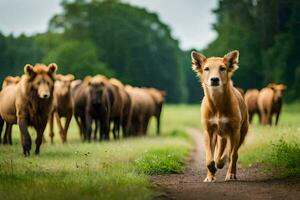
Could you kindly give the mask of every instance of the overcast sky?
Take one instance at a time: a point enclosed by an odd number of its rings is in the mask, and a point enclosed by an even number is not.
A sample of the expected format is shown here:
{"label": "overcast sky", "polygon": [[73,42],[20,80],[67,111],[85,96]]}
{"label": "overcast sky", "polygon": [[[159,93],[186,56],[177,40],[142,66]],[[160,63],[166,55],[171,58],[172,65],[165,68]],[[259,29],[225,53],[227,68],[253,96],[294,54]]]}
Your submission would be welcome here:
{"label": "overcast sky", "polygon": [[[212,14],[211,10],[217,6],[217,0],[122,0],[141,7],[145,7],[149,10],[158,13],[162,21],[170,26],[174,37],[180,41],[181,47],[185,49],[192,48],[200,49],[205,47],[209,42],[213,40],[216,35],[211,29],[211,26],[215,19],[214,15]],[[45,31],[47,28],[49,19],[55,14],[60,12],[62,9],[60,6],[60,0],[0,0],[0,31],[6,34],[13,33],[18,36],[21,33],[32,34]]]}

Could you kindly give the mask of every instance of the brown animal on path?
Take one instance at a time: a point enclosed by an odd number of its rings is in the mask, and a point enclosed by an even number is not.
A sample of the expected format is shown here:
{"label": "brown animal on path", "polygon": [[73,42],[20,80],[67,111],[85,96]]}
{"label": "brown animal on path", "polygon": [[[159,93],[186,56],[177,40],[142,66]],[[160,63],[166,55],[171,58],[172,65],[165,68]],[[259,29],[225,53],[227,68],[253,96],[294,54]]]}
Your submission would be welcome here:
{"label": "brown animal on path", "polygon": [[253,116],[257,113],[259,117],[259,123],[261,120],[261,116],[258,107],[257,98],[258,100],[259,90],[255,89],[250,89],[246,91],[244,98],[247,106],[249,117],[249,122],[252,123]]}
{"label": "brown animal on path", "polygon": [[121,105],[121,110],[122,110],[121,114],[121,118],[120,122],[122,127],[123,133],[123,137],[128,137],[129,135],[128,128],[129,130],[131,115],[131,99],[129,95],[125,89],[125,87],[122,83],[122,82],[114,78],[110,78],[109,82],[116,87],[119,93]]}
{"label": "brown animal on path", "polygon": [[19,83],[15,86],[10,86],[6,87],[0,92],[0,131],[2,131],[4,120],[8,123],[14,124],[18,123],[21,134],[21,138],[24,156],[29,156],[31,148],[31,137],[28,131],[28,126],[33,126],[37,133],[35,154],[39,154],[42,141],[43,135],[52,106],[53,93],[55,77],[55,73],[57,69],[57,64],[49,64],[48,67],[42,64],[36,64],[34,68],[30,63],[24,66],[24,73]]}
{"label": "brown animal on path", "polygon": [[[13,124],[7,123],[6,124],[5,133],[4,135],[3,144],[8,144],[12,145],[12,128]],[[2,89],[10,85],[15,85],[20,81],[20,77],[18,76],[12,77],[14,76],[6,76],[4,80],[2,85]],[[1,132],[0,134],[0,144],[1,142]]]}
{"label": "brown animal on path", "polygon": [[[227,54],[223,57],[215,57],[207,58],[201,54],[193,51],[191,55],[192,59],[192,68],[197,74],[200,77],[205,94],[201,106],[201,116],[204,129],[204,138],[206,157],[207,176],[203,182],[213,182],[216,180],[215,175],[217,168],[222,169],[226,162],[226,157],[228,153],[230,159],[227,174],[225,180],[236,180],[236,165],[238,157],[238,150],[244,140],[248,130],[248,114],[245,102],[239,91],[230,84],[231,77],[238,66],[239,51],[233,51]],[[229,148],[226,148],[227,144]]]}
{"label": "brown animal on path", "polygon": [[5,77],[5,78],[2,84],[2,89],[9,85],[15,85],[19,82],[21,78],[18,76],[12,77],[14,76],[9,76]]}
{"label": "brown animal on path", "polygon": [[268,85],[268,87],[262,89],[259,94],[258,99],[258,105],[261,116],[261,121],[263,125],[268,125],[266,124],[272,125],[272,117],[274,113],[276,116],[275,125],[279,124],[278,123],[282,105],[282,101],[283,95],[286,89],[286,85],[282,84],[275,84],[273,83]]}
{"label": "brown animal on path", "polygon": [[74,116],[82,134],[85,141],[91,141],[92,124],[93,120],[96,123],[100,123],[100,140],[109,140],[109,124],[111,108],[110,95],[108,88],[106,86],[107,79],[103,76],[94,76],[96,77],[87,76],[82,83],[78,85],[72,93],[73,98],[74,102]]}
{"label": "brown animal on path", "polygon": [[[60,74],[56,75],[56,80],[54,86],[54,93],[53,106],[49,119],[49,135],[51,139],[51,143],[53,144],[53,139],[54,135],[53,124],[54,116],[56,119],[59,130],[60,135],[62,142],[63,143],[67,142],[67,134],[73,112],[73,108],[71,94],[71,83],[75,78],[73,75],[69,74],[67,75],[63,75]],[[66,118],[65,126],[63,128],[61,121],[62,116]]]}
{"label": "brown animal on path", "polygon": [[159,90],[155,88],[145,88],[145,89],[150,95],[153,99],[155,104],[155,110],[154,115],[157,121],[157,135],[161,134],[160,133],[160,120],[162,108],[163,104],[165,100],[166,92]]}

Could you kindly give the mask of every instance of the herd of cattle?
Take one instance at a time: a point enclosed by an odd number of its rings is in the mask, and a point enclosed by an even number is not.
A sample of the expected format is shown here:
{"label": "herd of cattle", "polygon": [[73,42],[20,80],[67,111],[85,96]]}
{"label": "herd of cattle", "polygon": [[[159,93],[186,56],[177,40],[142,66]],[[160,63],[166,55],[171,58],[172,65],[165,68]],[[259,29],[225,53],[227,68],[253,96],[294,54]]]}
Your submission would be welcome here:
{"label": "herd of cattle", "polygon": [[275,116],[275,126],[276,124],[277,126],[282,106],[282,100],[285,89],[286,91],[286,86],[283,84],[279,84],[271,83],[266,87],[261,89],[260,91],[256,89],[248,89],[244,95],[245,102],[248,108],[249,118],[251,124],[254,114],[258,114],[260,124],[265,125],[272,125],[272,118],[274,114]]}
{"label": "herd of cattle", "polygon": [[[41,145],[43,140],[43,134],[47,124],[49,121],[49,134],[52,144],[54,135],[53,121],[55,117],[58,126],[61,139],[63,143],[67,141],[67,134],[71,119],[73,115],[78,125],[81,139],[85,141],[98,140],[109,140],[109,135],[111,127],[114,139],[120,138],[120,129],[122,129],[123,137],[146,135],[150,118],[153,116],[157,119],[157,135],[160,131],[160,117],[166,93],[163,91],[153,88],[147,88],[133,87],[129,85],[125,85],[120,81],[113,78],[109,79],[103,75],[87,76],[82,80],[75,80],[74,76],[70,74],[66,75],[56,74],[57,69],[57,65],[52,63],[47,66],[38,63],[34,66],[27,64],[24,68],[24,75],[21,77],[15,77],[9,76],[5,78],[0,95],[0,141],[3,127],[6,124],[3,140],[3,144],[12,144],[12,126],[18,123],[21,134],[21,140],[23,148],[23,152],[25,156],[30,155],[31,145],[31,138],[28,130],[28,126],[32,126],[37,132],[35,153],[39,154]],[[66,118],[64,126],[61,120],[62,117]]]}

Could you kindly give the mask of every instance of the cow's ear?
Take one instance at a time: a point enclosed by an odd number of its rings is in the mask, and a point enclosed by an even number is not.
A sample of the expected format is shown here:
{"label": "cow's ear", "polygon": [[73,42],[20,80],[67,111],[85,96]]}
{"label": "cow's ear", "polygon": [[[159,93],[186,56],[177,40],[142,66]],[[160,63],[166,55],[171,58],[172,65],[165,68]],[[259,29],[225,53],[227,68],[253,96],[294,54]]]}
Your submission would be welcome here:
{"label": "cow's ear", "polygon": [[49,70],[48,68],[49,71],[48,72],[52,74],[55,74],[58,68],[56,64],[54,63],[52,63],[48,65]]}
{"label": "cow's ear", "polygon": [[66,75],[68,79],[70,82],[75,80],[75,76],[71,74],[67,74],[69,75]]}
{"label": "cow's ear", "polygon": [[229,73],[230,72],[233,72],[238,69],[239,55],[239,51],[235,50],[230,52],[224,56],[224,62],[228,68]]}
{"label": "cow's ear", "polygon": [[272,83],[269,83],[267,87],[273,90],[276,90],[276,84]]}
{"label": "cow's ear", "polygon": [[24,73],[30,77],[32,77],[36,75],[36,73],[35,73],[32,65],[28,64],[27,63],[24,67]]}
{"label": "cow's ear", "polygon": [[191,55],[192,61],[192,69],[197,73],[202,73],[202,68],[204,63],[206,59],[206,57],[200,53],[196,52],[197,51],[192,51]]}
{"label": "cow's ear", "polygon": [[56,74],[56,77],[55,75],[56,80],[61,81],[62,79],[62,75],[60,74]]}

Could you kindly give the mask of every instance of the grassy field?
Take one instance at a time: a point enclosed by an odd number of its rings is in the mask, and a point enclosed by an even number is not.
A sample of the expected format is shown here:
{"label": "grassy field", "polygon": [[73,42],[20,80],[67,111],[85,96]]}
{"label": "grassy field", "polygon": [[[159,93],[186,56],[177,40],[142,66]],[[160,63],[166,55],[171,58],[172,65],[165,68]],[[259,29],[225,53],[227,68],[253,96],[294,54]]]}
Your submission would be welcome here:
{"label": "grassy field", "polygon": [[[65,145],[61,144],[56,133],[54,146],[48,143],[42,145],[41,156],[23,157],[17,127],[14,130],[14,146],[0,146],[0,199],[88,199],[137,199],[152,199],[154,192],[149,182],[149,176],[153,174],[178,173],[183,169],[185,159],[192,146],[192,142],[185,133],[185,127],[195,127],[200,128],[200,105],[167,105],[164,109],[162,123],[162,135],[158,137],[154,134],[155,130],[155,124],[153,119],[150,127],[149,136],[141,138],[136,138],[105,143],[94,142],[89,144],[79,142],[78,128],[73,122],[69,134],[69,143]],[[276,171],[278,176],[300,175],[300,103],[292,105],[285,105],[278,127],[262,127],[257,124],[257,120],[251,127],[245,145],[241,148],[239,159],[241,164],[245,166],[261,163],[272,172]],[[47,130],[45,136],[49,140]]]}
{"label": "grassy field", "polygon": [[[13,146],[6,146],[0,145],[0,200],[11,199],[84,199],[121,199],[151,199],[154,193],[149,182],[149,175],[180,172],[184,166],[184,161],[192,145],[184,130],[185,125],[192,126],[197,126],[199,123],[199,106],[197,107],[168,105],[164,108],[162,127],[162,135],[158,137],[154,134],[155,130],[154,120],[152,120],[148,137],[136,138],[105,143],[94,142],[90,144],[83,143],[79,141],[78,129],[73,120],[69,133],[69,141],[67,145],[62,145],[56,131],[55,142],[54,146],[48,143],[42,145],[40,157],[33,155],[28,158],[24,158],[22,154],[22,149],[19,140],[19,132],[17,126],[14,127],[13,136]],[[195,119],[192,124],[188,122],[190,118]],[[49,142],[47,129],[45,135]]]}
{"label": "grassy field", "polygon": [[268,172],[272,173],[276,176],[282,177],[287,176],[300,176],[300,103],[295,103],[290,105],[284,105],[282,115],[280,116],[279,125],[276,127],[263,127],[258,125],[258,118],[255,119],[255,123],[250,127],[249,133],[245,145],[241,148],[240,155],[239,159],[244,166],[250,166],[254,164],[262,164]]}

